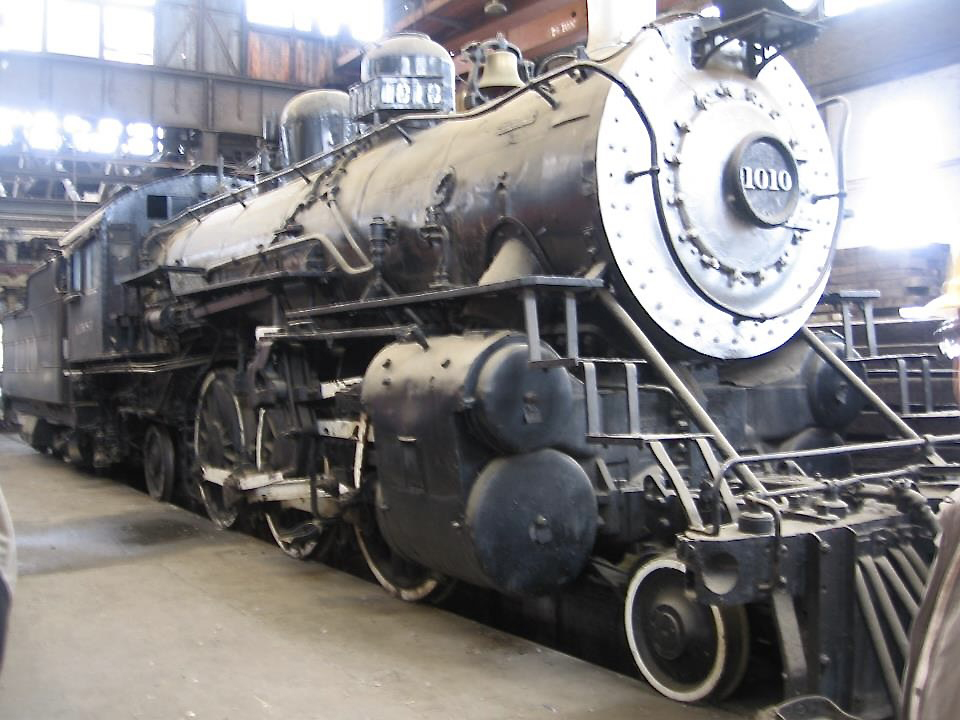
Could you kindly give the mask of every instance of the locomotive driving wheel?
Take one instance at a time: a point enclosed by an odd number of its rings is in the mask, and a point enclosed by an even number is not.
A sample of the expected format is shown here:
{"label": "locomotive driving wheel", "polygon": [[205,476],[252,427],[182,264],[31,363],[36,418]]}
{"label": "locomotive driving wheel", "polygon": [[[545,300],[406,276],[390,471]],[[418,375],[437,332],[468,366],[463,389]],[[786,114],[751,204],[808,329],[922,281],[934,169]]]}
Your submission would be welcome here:
{"label": "locomotive driving wheel", "polygon": [[[441,578],[433,571],[403,557],[393,550],[384,538],[378,526],[373,505],[365,505],[355,526],[356,537],[364,558],[370,570],[378,582],[389,594],[409,602],[414,602],[429,599],[436,599],[447,587],[447,583],[441,583]],[[375,490],[374,495],[380,496]]]}
{"label": "locomotive driving wheel", "polygon": [[688,702],[724,698],[736,689],[745,673],[749,650],[749,637],[746,613],[742,606],[727,608],[700,604],[686,594],[684,565],[673,555],[661,555],[642,564],[635,572],[629,585],[624,612],[624,621],[627,638],[634,660],[646,680],[660,693],[674,700]]}
{"label": "locomotive driving wheel", "polygon": [[143,463],[145,483],[149,495],[157,501],[168,502],[172,496],[175,484],[176,468],[174,445],[169,432],[166,428],[158,425],[151,425],[145,435],[143,445]]}
{"label": "locomotive driving wheel", "polygon": [[442,599],[453,586],[452,581],[417,563],[404,558],[391,547],[384,537],[378,524],[376,508],[385,506],[379,484],[374,477],[362,478],[362,471],[368,429],[366,415],[359,422],[357,450],[354,461],[354,486],[368,500],[358,504],[354,519],[355,535],[362,554],[371,572],[382,587],[393,596],[409,602],[415,602],[428,599],[436,601]]}
{"label": "locomotive driving wheel", "polygon": [[235,371],[231,369],[220,369],[209,372],[201,386],[195,420],[194,446],[200,470],[199,491],[209,517],[219,528],[228,529],[236,524],[242,513],[244,499],[237,483],[237,476],[243,462],[245,442],[243,417],[234,390]]}
{"label": "locomotive driving wheel", "polygon": [[[268,530],[276,543],[285,554],[295,559],[305,560],[315,556],[324,557],[332,547],[335,536],[334,528],[318,524],[310,512],[275,501],[264,506],[264,517]],[[275,409],[261,409],[258,420],[257,437],[257,466],[260,471],[280,472],[285,476],[294,476],[298,469],[298,442],[285,429],[294,425],[283,411]],[[324,457],[324,474],[329,476],[329,463]]]}

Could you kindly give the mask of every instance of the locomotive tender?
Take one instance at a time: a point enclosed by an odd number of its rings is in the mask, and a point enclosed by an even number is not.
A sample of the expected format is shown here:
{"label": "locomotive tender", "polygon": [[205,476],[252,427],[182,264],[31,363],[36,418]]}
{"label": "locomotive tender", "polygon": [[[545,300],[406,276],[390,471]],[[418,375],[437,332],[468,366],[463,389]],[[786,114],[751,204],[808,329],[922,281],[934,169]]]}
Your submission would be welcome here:
{"label": "locomotive tender", "polygon": [[[118,197],[62,238],[62,255],[32,273],[25,308],[4,320],[4,398],[32,445],[99,468],[130,459],[142,462],[150,495],[168,500],[178,488],[198,496],[215,524],[228,529],[246,513],[262,513],[280,548],[296,558],[324,552],[340,527],[350,527],[372,572],[387,591],[407,600],[427,599],[455,579],[518,596],[554,594],[574,582],[603,582],[621,589],[624,633],[641,674],[662,694],[684,702],[724,697],[744,675],[753,633],[771,632],[782,658],[785,695],[820,694],[865,717],[883,717],[898,702],[908,623],[916,610],[937,529],[929,489],[951,478],[935,446],[958,438],[919,438],[867,388],[858,370],[838,357],[836,341],[803,328],[826,283],[843,208],[843,188],[818,108],[777,47],[810,36],[809,22],[764,11],[720,21],[689,15],[662,18],[604,59],[577,58],[465,113],[453,113],[453,66],[446,51],[421,36],[399,35],[369,54],[351,97],[320,90],[294,101],[282,120],[286,170],[215,195],[220,179],[200,172],[162,180]],[[902,440],[844,446],[844,430],[868,404],[888,418]],[[902,451],[901,459],[879,473],[853,474],[852,456],[878,449]]]}

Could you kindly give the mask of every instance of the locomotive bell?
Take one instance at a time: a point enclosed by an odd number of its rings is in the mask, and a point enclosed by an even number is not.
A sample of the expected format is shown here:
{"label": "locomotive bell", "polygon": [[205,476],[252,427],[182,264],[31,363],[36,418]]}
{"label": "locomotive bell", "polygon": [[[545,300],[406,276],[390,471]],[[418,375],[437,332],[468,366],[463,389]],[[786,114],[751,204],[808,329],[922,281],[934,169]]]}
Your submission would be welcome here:
{"label": "locomotive bell", "polygon": [[517,56],[509,50],[496,50],[488,53],[483,67],[483,72],[477,87],[482,90],[495,90],[500,89],[505,90],[522,87],[524,83],[520,77]]}

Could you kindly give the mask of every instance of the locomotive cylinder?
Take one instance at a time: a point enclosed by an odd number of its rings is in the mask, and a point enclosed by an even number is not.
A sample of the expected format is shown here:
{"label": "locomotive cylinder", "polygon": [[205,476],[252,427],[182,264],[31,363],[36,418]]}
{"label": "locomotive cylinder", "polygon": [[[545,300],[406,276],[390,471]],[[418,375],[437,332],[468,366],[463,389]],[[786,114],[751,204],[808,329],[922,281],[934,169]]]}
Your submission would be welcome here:
{"label": "locomotive cylinder", "polygon": [[[563,368],[540,369],[528,367],[528,347],[523,336],[501,333],[431,338],[428,349],[414,342],[390,344],[375,357],[363,381],[363,400],[376,431],[377,459],[377,523],[390,545],[408,558],[451,576],[512,594],[538,594],[553,591],[579,574],[590,555],[597,529],[597,507],[591,482],[577,461],[562,450],[571,431],[572,393],[570,377]],[[544,347],[547,357],[557,357]]]}

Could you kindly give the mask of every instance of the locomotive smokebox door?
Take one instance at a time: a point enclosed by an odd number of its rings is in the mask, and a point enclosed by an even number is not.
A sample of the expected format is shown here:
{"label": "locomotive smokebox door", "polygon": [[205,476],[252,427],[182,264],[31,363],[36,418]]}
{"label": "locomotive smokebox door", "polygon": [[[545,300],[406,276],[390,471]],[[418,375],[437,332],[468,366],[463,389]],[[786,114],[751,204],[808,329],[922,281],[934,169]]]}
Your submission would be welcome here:
{"label": "locomotive smokebox door", "polygon": [[[563,450],[575,429],[572,379],[564,368],[532,368],[525,336],[505,332],[429,338],[428,349],[412,342],[390,344],[375,357],[364,378],[363,401],[376,432],[377,521],[386,540],[398,554],[447,575],[512,594],[549,593],[578,576],[590,556],[597,529],[597,506],[591,482],[581,465]],[[558,357],[544,346],[544,356]]]}
{"label": "locomotive smokebox door", "polygon": [[[623,92],[613,88],[607,96],[597,138],[597,185],[603,232],[623,284],[653,323],[669,336],[694,352],[719,359],[756,358],[783,345],[799,330],[818,301],[826,282],[838,218],[836,202],[817,202],[818,197],[835,197],[838,185],[829,141],[815,103],[783,56],[769,60],[757,77],[744,68],[747,46],[739,40],[726,43],[701,64],[691,52],[690,37],[710,29],[693,19],[661,24],[655,33],[640,34],[632,52],[617,57],[618,72],[642,103],[653,131],[649,134]],[[636,242],[640,233],[648,233],[652,242]],[[649,166],[658,172],[639,176]]]}

